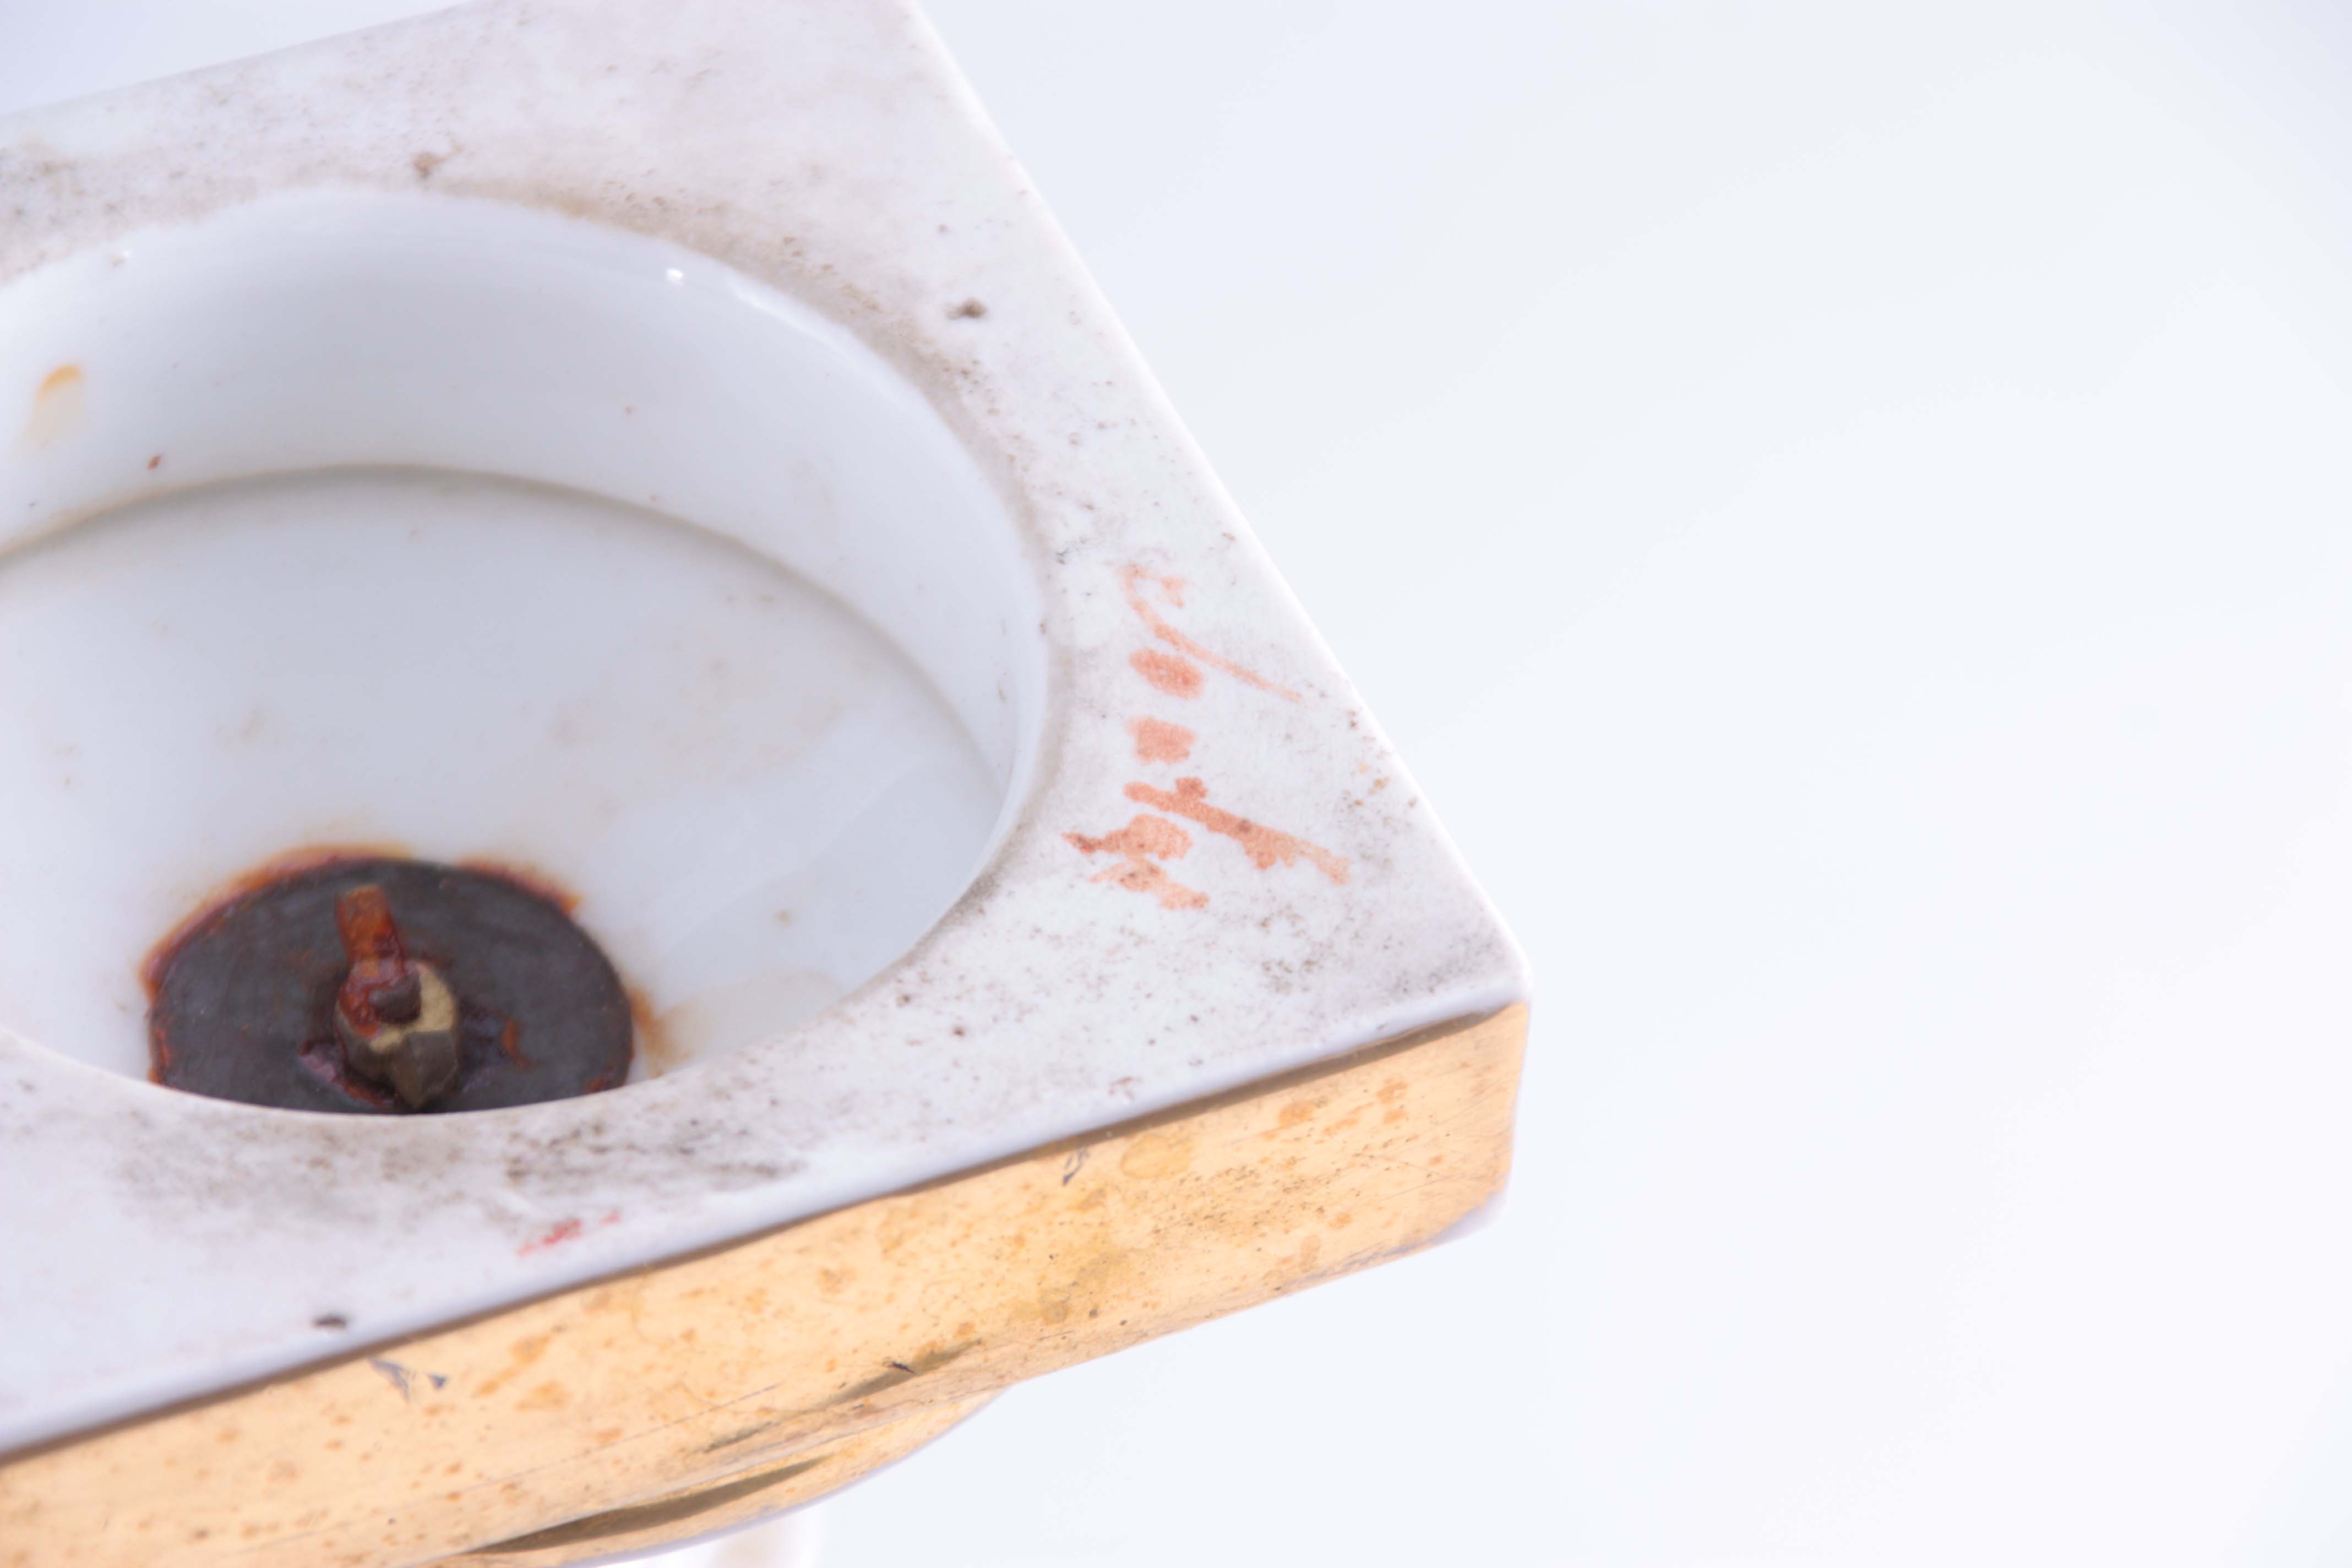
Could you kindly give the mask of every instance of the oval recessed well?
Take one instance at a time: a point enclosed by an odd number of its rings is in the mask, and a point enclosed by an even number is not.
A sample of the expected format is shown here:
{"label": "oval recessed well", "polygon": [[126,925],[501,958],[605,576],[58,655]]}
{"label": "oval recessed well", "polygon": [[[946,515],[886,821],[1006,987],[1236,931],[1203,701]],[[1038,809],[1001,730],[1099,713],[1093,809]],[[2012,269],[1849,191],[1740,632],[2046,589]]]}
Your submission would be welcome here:
{"label": "oval recessed well", "polygon": [[273,199],[42,268],[0,289],[0,397],[17,400],[16,430],[0,430],[0,1026],[79,1060],[133,1075],[148,1069],[141,957],[221,885],[278,856],[343,845],[514,866],[561,886],[643,1004],[639,1074],[664,1071],[779,1033],[889,966],[968,887],[1018,802],[1040,729],[1045,677],[1034,583],[1014,524],[976,463],[922,395],[849,334],[777,292],[675,247],[519,207],[451,199],[318,195]]}

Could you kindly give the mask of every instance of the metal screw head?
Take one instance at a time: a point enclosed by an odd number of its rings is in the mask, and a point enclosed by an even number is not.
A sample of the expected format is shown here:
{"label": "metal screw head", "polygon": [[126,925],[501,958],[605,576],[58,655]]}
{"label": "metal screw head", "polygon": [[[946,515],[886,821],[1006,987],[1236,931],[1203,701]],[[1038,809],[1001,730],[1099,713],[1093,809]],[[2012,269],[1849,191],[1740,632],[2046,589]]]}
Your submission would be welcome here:
{"label": "metal screw head", "polygon": [[[625,1079],[634,1049],[628,997],[609,962],[553,897],[493,869],[376,856],[335,858],[250,879],[159,946],[145,972],[153,994],[148,1021],[157,1083],[261,1106],[361,1114],[426,1114],[527,1104],[612,1088]],[[456,1079],[439,1089],[438,1043],[397,1034],[431,1026],[426,970],[456,994]],[[401,1056],[417,1058],[394,1073]]]}
{"label": "metal screw head", "polygon": [[411,1021],[394,1022],[378,1017],[367,1030],[341,1005],[335,1012],[336,1032],[351,1068],[361,1076],[391,1088],[408,1110],[421,1109],[452,1087],[458,1077],[462,1056],[458,1028],[458,1008],[454,992],[432,967],[417,963],[413,970],[417,1004]]}
{"label": "metal screw head", "polygon": [[375,1017],[386,1023],[402,1024],[415,1021],[419,1016],[423,1002],[423,992],[420,975],[414,969],[392,982],[367,993],[367,1004]]}
{"label": "metal screw head", "polygon": [[333,1022],[350,1069],[359,1076],[391,1088],[406,1109],[420,1110],[456,1084],[462,1063],[457,998],[435,968],[408,959],[381,886],[367,883],[339,895],[336,904],[337,925],[351,967],[337,997]]}

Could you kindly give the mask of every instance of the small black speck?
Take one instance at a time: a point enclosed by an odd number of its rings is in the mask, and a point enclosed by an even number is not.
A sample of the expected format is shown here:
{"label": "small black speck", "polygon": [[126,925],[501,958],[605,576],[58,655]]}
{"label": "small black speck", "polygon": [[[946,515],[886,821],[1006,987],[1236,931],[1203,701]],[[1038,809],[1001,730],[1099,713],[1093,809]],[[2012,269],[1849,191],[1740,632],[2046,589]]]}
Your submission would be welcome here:
{"label": "small black speck", "polygon": [[319,1329],[331,1331],[343,1331],[349,1327],[348,1319],[342,1314],[330,1312],[314,1318],[313,1326]]}
{"label": "small black speck", "polygon": [[914,1369],[907,1363],[894,1360],[887,1364],[903,1373],[912,1373]]}

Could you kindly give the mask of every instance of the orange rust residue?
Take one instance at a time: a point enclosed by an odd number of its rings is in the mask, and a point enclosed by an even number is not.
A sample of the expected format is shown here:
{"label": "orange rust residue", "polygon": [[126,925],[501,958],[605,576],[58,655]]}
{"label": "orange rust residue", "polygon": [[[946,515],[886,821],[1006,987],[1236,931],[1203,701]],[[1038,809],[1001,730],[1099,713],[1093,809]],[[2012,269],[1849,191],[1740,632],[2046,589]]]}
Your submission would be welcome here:
{"label": "orange rust residue", "polygon": [[1111,853],[1121,857],[1120,862],[1089,879],[1154,896],[1164,910],[1188,910],[1206,906],[1207,895],[1175,881],[1151,858],[1166,860],[1183,857],[1191,847],[1190,836],[1178,825],[1159,817],[1137,816],[1124,827],[1097,838],[1075,832],[1066,834],[1066,840],[1084,854]]}
{"label": "orange rust residue", "polygon": [[536,867],[483,858],[467,859],[457,863],[459,868],[502,879],[554,905],[568,916],[574,914],[582,902],[582,896]]}
{"label": "orange rust residue", "polygon": [[1157,689],[1166,694],[1188,700],[1199,697],[1202,685],[1202,673],[1198,667],[1185,659],[1150,649],[1140,649],[1130,656],[1130,666]]}
{"label": "orange rust residue", "polygon": [[160,452],[152,456],[147,461],[146,468],[151,471],[159,468],[163,458]]}
{"label": "orange rust residue", "polygon": [[362,859],[411,858],[407,847],[394,844],[372,844],[314,847],[275,857],[229,880],[206,897],[150,951],[140,966],[141,980],[151,1001],[159,994],[163,973],[188,940],[227,907],[284,878]]}
{"label": "orange rust residue", "polygon": [[40,382],[35,393],[31,414],[20,438],[22,445],[34,447],[47,447],[78,426],[81,416],[85,377],[79,364],[69,363],[58,366]]}
{"label": "orange rust residue", "polygon": [[339,895],[333,911],[349,967],[337,998],[338,1009],[364,1037],[373,1038],[381,1023],[375,1012],[374,994],[413,972],[382,888],[368,884]]}
{"label": "orange rust residue", "polygon": [[500,1031],[499,1044],[501,1054],[509,1060],[528,1070],[536,1065],[520,1047],[520,1021],[510,1017],[506,1022]]}
{"label": "orange rust residue", "polygon": [[664,1026],[663,1018],[645,994],[635,987],[629,987],[626,992],[631,1015],[635,1026],[635,1058],[645,1062],[648,1076],[657,1076],[678,1066],[677,1046]]}
{"label": "orange rust residue", "polygon": [[1295,702],[1299,700],[1299,695],[1233,661],[1213,652],[1169,623],[1155,610],[1143,588],[1146,584],[1156,584],[1163,601],[1173,607],[1182,607],[1184,579],[1150,574],[1139,565],[1130,564],[1121,569],[1121,584],[1129,605],[1156,637],[1193,658],[1253,687]]}
{"label": "orange rust residue", "polygon": [[1131,720],[1129,727],[1134,737],[1138,760],[1148,762],[1180,762],[1188,759],[1196,738],[1193,731],[1182,726],[1149,717]]}
{"label": "orange rust residue", "polygon": [[1161,791],[1141,783],[1129,783],[1123,791],[1129,799],[1191,820],[1240,844],[1258,868],[1265,869],[1306,858],[1339,885],[1349,881],[1349,860],[1307,841],[1207,804],[1207,786],[1200,777],[1177,779],[1174,792]]}

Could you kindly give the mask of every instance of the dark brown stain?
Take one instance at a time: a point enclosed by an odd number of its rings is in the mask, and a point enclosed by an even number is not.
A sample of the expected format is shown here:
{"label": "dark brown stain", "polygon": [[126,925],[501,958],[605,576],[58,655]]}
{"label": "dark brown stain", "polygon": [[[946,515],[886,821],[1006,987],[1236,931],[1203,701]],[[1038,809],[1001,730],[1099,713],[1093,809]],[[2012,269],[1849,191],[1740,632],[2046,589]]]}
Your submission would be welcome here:
{"label": "dark brown stain", "polygon": [[[297,1058],[303,1067],[320,1080],[354,1100],[387,1113],[398,1109],[398,1100],[391,1089],[352,1072],[341,1047],[331,1038],[323,1037],[304,1043],[297,1050]],[[165,1081],[172,1061],[165,1035],[150,1035],[155,1061],[151,1074],[158,1083]]]}
{"label": "dark brown stain", "polygon": [[140,965],[141,981],[151,1002],[156,997],[163,973],[191,935],[226,908],[275,882],[296,874],[365,859],[410,857],[411,851],[404,846],[388,843],[310,847],[276,857],[230,879],[206,897],[152,948]]}
{"label": "dark brown stain", "polygon": [[556,906],[567,915],[575,915],[583,901],[583,896],[541,868],[525,863],[488,858],[475,858],[456,862],[459,868],[504,879]]}
{"label": "dark brown stain", "polygon": [[1140,782],[1129,784],[1124,792],[1129,799],[1193,821],[1212,832],[1236,840],[1260,870],[1306,858],[1337,883],[1346,885],[1350,872],[1349,860],[1306,840],[1207,804],[1207,785],[1198,777],[1179,778],[1173,792],[1160,790]]}
{"label": "dark brown stain", "polygon": [[[522,900],[565,930],[554,942],[575,943],[582,953],[570,978],[606,999],[570,1001],[579,988],[567,982],[551,993],[542,973],[520,1016],[460,984],[461,1079],[440,1110],[467,1110],[616,1088],[627,1076],[634,1028],[623,1027],[626,991],[592,940],[568,921],[580,898],[542,873],[495,860],[452,867],[417,860],[402,845],[312,845],[267,859],[213,890],[142,958],[138,973],[149,1001],[150,1079],[166,1087],[294,1109],[388,1112],[403,1110],[388,1089],[352,1072],[331,1021],[343,1016],[362,1027],[373,1021],[373,987],[383,989],[384,968],[406,972],[409,959],[383,893],[397,879],[417,897],[419,878],[442,899],[441,920],[469,908],[481,919],[482,900]],[[268,913],[313,898],[320,877],[360,880],[333,896],[339,943],[326,952]],[[238,993],[236,1021],[220,1024],[223,987],[243,961],[265,962],[292,966],[284,984],[257,982]],[[314,998],[329,1023],[304,1015],[303,975],[331,960],[332,980]],[[285,1040],[280,1067],[249,1045],[252,1027]],[[422,961],[463,966],[481,952],[461,942],[461,952],[427,952]],[[535,1053],[525,1053],[522,1037],[542,1013],[554,1022]],[[481,893],[448,893],[454,876]],[[511,935],[511,919],[485,929]],[[488,994],[502,994],[504,982],[491,982]],[[527,964],[507,975],[539,973]]]}
{"label": "dark brown stain", "polygon": [[366,885],[338,896],[334,915],[349,968],[338,994],[337,1007],[363,1037],[373,1038],[383,1025],[376,1013],[376,996],[382,990],[415,972],[391,913],[389,903],[381,888]]}
{"label": "dark brown stain", "polygon": [[763,1421],[751,1426],[740,1428],[702,1445],[696,1452],[702,1454],[717,1453],[774,1431],[784,1423],[782,1419]]}
{"label": "dark brown stain", "polygon": [[616,1537],[638,1534],[679,1525],[801,1476],[826,1462],[830,1455],[798,1461],[679,1496],[600,1513],[478,1549],[483,1555],[493,1557],[557,1551]]}
{"label": "dark brown stain", "polygon": [[985,304],[977,299],[968,299],[949,310],[948,314],[950,319],[965,319],[975,320],[982,318],[988,313]]}
{"label": "dark brown stain", "polygon": [[911,1362],[892,1362],[887,1363],[890,1370],[845,1388],[835,1396],[838,1401],[854,1402],[865,1399],[949,1364],[975,1348],[976,1342],[967,1342],[915,1357]]}

